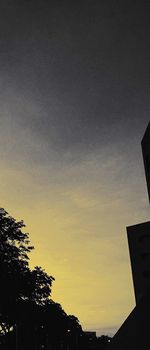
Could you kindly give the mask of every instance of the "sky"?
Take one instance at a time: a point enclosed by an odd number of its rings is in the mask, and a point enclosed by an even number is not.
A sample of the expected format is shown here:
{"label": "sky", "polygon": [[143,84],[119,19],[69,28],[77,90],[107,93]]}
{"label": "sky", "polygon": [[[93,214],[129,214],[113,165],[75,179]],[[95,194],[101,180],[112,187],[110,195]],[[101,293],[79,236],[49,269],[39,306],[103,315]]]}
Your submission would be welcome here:
{"label": "sky", "polygon": [[23,219],[35,249],[30,255],[31,267],[38,265],[43,267],[47,273],[55,277],[52,292],[52,298],[61,304],[65,311],[78,317],[84,330],[94,330],[99,334],[114,334],[133,308],[135,303],[126,231],[126,226],[135,224],[149,220],[149,205],[141,149],[141,140],[149,121],[150,99],[150,80],[149,1],[89,0],[72,1],[46,0],[1,0],[0,7],[0,175],[0,189],[1,205],[17,220]]}

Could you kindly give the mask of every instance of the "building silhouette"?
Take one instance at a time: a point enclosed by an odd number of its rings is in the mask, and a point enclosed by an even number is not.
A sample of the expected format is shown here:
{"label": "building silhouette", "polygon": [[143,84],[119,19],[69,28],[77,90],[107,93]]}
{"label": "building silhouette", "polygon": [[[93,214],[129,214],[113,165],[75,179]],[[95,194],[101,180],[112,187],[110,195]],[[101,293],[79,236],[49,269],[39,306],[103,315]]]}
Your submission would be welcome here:
{"label": "building silhouette", "polygon": [[[132,349],[149,350],[150,348],[149,330],[150,320],[150,221],[138,224],[127,227],[127,234],[130,256],[131,265],[134,289],[135,295],[136,305],[135,307],[122,325],[113,338],[109,347],[110,350],[128,350]],[[143,159],[148,192],[149,200],[150,202],[150,122],[148,125],[141,143],[142,147]]]}
{"label": "building silhouette", "polygon": [[149,200],[150,202],[150,121],[149,123],[146,130],[141,143],[142,147],[143,159],[144,163],[145,173],[147,185]]}
{"label": "building silhouette", "polygon": [[128,241],[130,256],[132,272],[134,288],[136,304],[147,291],[150,286],[150,221],[147,222],[127,227],[127,231]]}

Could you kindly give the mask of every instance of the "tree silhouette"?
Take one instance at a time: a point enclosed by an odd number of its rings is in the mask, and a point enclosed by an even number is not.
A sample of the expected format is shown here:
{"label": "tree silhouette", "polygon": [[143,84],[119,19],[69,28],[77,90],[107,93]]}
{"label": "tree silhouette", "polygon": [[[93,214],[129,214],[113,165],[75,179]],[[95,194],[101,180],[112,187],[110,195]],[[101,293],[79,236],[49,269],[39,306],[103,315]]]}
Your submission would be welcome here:
{"label": "tree silhouette", "polygon": [[53,277],[48,275],[41,267],[36,266],[30,273],[29,279],[30,283],[30,292],[29,299],[40,305],[44,305],[49,298],[49,297],[51,293],[51,288],[52,282],[54,279]]}
{"label": "tree silhouette", "polygon": [[26,276],[29,272],[28,261],[28,253],[34,248],[29,245],[29,241],[28,234],[22,232],[22,228],[25,226],[22,220],[18,222],[16,220],[9,216],[7,212],[2,208],[0,208],[0,278],[1,282],[0,295],[0,326],[4,332],[10,331],[9,330],[12,325],[12,313],[13,307],[18,299],[20,299],[24,295]]}
{"label": "tree silhouette", "polygon": [[22,231],[25,226],[23,221],[17,221],[13,218],[2,208],[0,208],[0,278],[1,282],[0,295],[0,322],[1,330],[5,333],[9,331],[16,321],[18,306],[20,309],[22,304],[28,301],[38,304],[42,304],[50,297],[52,281],[55,279],[51,276],[48,276],[41,267],[36,267],[31,271],[29,268],[29,259],[28,255],[34,247],[30,245],[29,234]]}
{"label": "tree silhouette", "polygon": [[50,347],[57,349],[66,350],[69,346],[69,349],[77,349],[77,342],[79,346],[79,338],[82,333],[82,329],[77,318],[72,315],[68,316],[62,308],[60,304],[56,303],[51,299],[51,289],[54,278],[46,273],[42,268],[37,266],[32,271],[29,267],[29,254],[34,247],[30,245],[29,234],[22,232],[25,226],[23,221],[17,221],[13,218],[2,208],[0,208],[0,279],[1,283],[0,294],[0,348],[6,350],[11,348],[12,350],[16,348],[24,350],[39,349],[43,346],[47,349]]}

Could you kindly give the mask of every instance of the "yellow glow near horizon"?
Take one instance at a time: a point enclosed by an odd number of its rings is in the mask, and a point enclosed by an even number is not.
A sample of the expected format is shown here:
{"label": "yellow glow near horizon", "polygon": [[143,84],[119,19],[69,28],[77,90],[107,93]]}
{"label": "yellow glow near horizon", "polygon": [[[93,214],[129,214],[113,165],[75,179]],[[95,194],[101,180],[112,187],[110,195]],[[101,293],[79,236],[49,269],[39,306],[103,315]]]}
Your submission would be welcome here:
{"label": "yellow glow near horizon", "polygon": [[[128,206],[128,199],[124,189],[117,194],[113,193],[115,189],[115,183],[111,184],[110,178],[107,174],[108,164],[106,170],[97,165],[97,177],[94,171],[95,160],[92,160],[66,170],[64,176],[69,181],[56,182],[47,181],[43,185],[39,177],[40,168],[31,172],[29,167],[23,170],[11,167],[7,164],[2,163],[0,176],[1,184],[1,205],[14,217],[18,220],[23,219],[27,226],[26,228],[30,235],[30,241],[36,248],[30,255],[30,263],[31,267],[38,265],[43,267],[47,273],[55,277],[52,290],[52,297],[55,301],[59,302],[67,313],[77,315],[84,329],[117,329],[129,313],[134,305],[134,299],[130,266],[126,235],[126,225],[132,224],[138,219],[139,211],[135,212],[135,219]],[[146,215],[144,211],[139,214],[141,219],[145,219]],[[41,178],[45,170],[41,170]],[[72,174],[76,176],[72,181]],[[111,162],[112,171],[114,169]]]}

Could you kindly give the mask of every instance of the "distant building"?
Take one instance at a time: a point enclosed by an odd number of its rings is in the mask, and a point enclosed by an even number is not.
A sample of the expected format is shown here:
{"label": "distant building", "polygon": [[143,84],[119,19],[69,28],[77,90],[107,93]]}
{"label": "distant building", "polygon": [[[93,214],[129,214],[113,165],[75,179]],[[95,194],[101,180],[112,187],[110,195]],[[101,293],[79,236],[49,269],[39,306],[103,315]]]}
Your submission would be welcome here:
{"label": "distant building", "polygon": [[91,340],[96,338],[96,332],[94,331],[84,331],[84,335],[89,339],[91,339]]}
{"label": "distant building", "polygon": [[96,345],[97,341],[96,332],[92,331],[84,331],[84,339],[85,343],[84,344],[86,349],[89,350],[94,350],[96,349]]}
{"label": "distant building", "polygon": [[99,337],[96,336],[96,332],[90,331],[85,331],[83,335],[83,339],[82,348],[84,350],[84,349],[89,350],[104,350],[108,344],[110,344],[111,339],[112,338],[106,335],[102,335]]}

